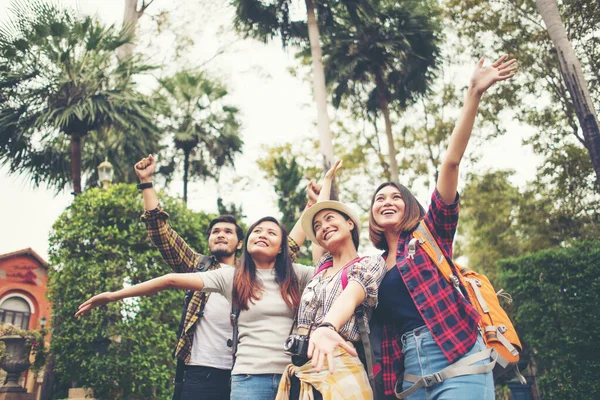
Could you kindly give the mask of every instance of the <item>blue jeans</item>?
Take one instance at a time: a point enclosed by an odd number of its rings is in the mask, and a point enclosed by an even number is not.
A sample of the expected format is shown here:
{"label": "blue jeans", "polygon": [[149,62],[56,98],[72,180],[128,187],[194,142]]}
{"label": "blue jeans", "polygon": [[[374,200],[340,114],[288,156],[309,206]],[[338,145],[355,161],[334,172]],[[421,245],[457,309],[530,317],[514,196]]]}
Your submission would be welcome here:
{"label": "blue jeans", "polygon": [[231,391],[230,400],[275,400],[282,374],[236,374],[231,376]]}
{"label": "blue jeans", "polygon": [[[493,400],[495,396],[493,374],[491,371],[485,374],[477,374],[454,377],[430,387],[422,387],[409,396],[406,400]],[[403,335],[402,339],[405,373],[421,376],[439,372],[450,364],[425,325]],[[480,334],[473,347],[464,357],[487,349]],[[403,381],[402,390],[408,390],[414,383]],[[473,365],[486,364],[490,360],[483,360]]]}

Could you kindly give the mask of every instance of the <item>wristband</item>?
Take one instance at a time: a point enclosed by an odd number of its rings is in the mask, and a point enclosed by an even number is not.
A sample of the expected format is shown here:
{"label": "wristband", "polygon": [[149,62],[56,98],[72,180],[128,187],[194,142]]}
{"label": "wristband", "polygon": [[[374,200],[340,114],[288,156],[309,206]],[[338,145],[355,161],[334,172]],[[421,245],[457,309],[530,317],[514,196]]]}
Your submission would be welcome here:
{"label": "wristband", "polygon": [[337,333],[337,328],[331,323],[327,322],[323,322],[317,326],[317,328],[326,327],[331,329]]}
{"label": "wristband", "polygon": [[142,190],[154,187],[152,182],[144,182],[146,183],[141,183],[137,184],[137,188],[141,190]]}

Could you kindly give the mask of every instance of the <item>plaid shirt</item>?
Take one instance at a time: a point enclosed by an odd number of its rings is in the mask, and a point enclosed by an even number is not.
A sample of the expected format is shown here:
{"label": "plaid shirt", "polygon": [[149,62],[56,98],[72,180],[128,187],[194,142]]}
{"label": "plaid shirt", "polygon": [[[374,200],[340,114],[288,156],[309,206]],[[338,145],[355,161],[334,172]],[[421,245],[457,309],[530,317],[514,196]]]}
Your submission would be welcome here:
{"label": "plaid shirt", "polygon": [[[175,232],[167,221],[169,216],[159,205],[156,209],[146,211],[140,219],[145,223],[150,239],[160,252],[163,258],[175,272],[182,273],[193,272],[203,255],[192,250],[182,238]],[[210,293],[195,291],[188,305],[183,325],[183,328],[173,355],[185,362],[189,362],[195,329],[195,325],[201,315]],[[293,239],[289,238],[290,252],[294,262],[299,251],[299,247]],[[212,263],[208,270],[218,269],[222,266],[216,258],[212,257]]]}
{"label": "plaid shirt", "polygon": [[[333,304],[343,291],[341,275],[340,274],[343,269],[334,275],[324,278],[326,269],[313,276],[302,293],[298,314],[298,327],[308,329],[313,321],[315,326],[319,324],[331,308]],[[365,313],[365,320],[367,324],[377,303],[379,285],[385,276],[387,270],[383,258],[378,255],[363,258],[348,268],[348,282],[356,281],[364,288],[366,296],[363,302]],[[339,334],[347,340],[352,341],[359,341],[360,337],[358,324],[354,315],[339,329]],[[328,252],[317,264],[315,270],[316,272],[326,261],[332,261],[332,257]]]}
{"label": "plaid shirt", "polygon": [[[463,297],[458,295],[453,287],[447,283],[434,263],[419,245],[413,259],[407,258],[408,246],[406,246],[413,236],[410,232],[402,232],[399,239],[396,254],[396,266],[421,316],[436,342],[449,362],[453,362],[461,357],[471,349],[477,338],[480,315]],[[436,188],[433,194],[430,206],[424,220],[430,230],[448,259],[452,258],[452,246],[458,220],[458,193],[454,204],[444,204]],[[384,321],[382,344],[382,362],[385,393],[389,395],[393,393],[395,383],[402,373],[403,367],[403,360],[401,338],[396,325],[391,321]]]}

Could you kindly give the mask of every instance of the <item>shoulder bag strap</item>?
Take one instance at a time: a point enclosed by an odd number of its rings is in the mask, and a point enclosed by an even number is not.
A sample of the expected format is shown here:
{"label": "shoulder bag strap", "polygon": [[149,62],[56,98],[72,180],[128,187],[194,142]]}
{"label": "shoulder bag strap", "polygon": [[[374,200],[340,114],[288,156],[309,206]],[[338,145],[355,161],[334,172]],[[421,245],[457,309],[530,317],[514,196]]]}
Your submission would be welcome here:
{"label": "shoulder bag strap", "polygon": [[[232,348],[233,363],[235,364],[236,355],[238,344],[238,334],[239,336],[238,327],[238,321],[240,313],[240,309],[235,307],[232,301],[232,306],[231,310],[230,319],[232,326],[232,338],[227,341],[227,345]],[[233,369],[233,364],[232,367]]]}
{"label": "shoulder bag strap", "polygon": [[439,245],[426,225],[425,221],[421,221],[413,233],[413,238],[409,243],[409,257],[414,256],[417,241],[437,267],[446,281],[452,285],[463,297],[465,296],[460,287],[461,275],[453,272],[451,263],[445,256]]}
{"label": "shoulder bag strap", "polygon": [[[374,373],[373,370],[373,363],[374,355],[370,340],[369,334],[366,327],[366,322],[364,316],[364,310],[362,305],[359,305],[355,310],[355,315],[359,330],[359,333],[363,347],[366,365],[366,369],[371,387],[374,391],[376,390]],[[346,268],[346,273],[342,275],[342,287],[345,288],[348,282],[348,277],[350,268]]]}

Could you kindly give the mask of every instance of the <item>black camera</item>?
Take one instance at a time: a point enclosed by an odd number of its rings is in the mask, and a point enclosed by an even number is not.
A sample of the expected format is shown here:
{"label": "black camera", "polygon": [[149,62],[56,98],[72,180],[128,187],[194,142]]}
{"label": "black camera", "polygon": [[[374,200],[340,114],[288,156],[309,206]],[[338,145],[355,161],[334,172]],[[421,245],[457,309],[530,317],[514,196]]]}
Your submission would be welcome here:
{"label": "black camera", "polygon": [[300,335],[296,334],[294,335],[290,335],[286,340],[284,344],[284,350],[287,355],[296,356],[300,356],[306,359],[309,342],[309,337],[305,335]]}

